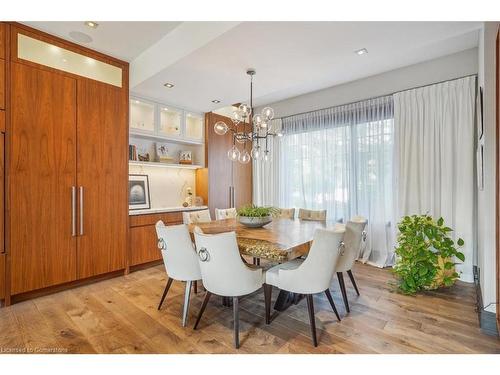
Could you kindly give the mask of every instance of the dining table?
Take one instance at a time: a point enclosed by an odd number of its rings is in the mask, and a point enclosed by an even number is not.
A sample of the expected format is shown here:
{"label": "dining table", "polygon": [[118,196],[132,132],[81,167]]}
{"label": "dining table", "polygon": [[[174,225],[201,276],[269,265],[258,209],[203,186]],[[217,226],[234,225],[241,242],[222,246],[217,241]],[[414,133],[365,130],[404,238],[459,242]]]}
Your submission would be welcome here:
{"label": "dining table", "polygon": [[[248,227],[240,223],[237,218],[190,224],[188,231],[193,232],[195,227],[199,227],[204,234],[214,234],[235,231],[239,250],[241,255],[251,257],[259,260],[256,264],[260,264],[260,260],[265,260],[268,265],[286,262],[301,257],[306,256],[311,246],[316,229],[321,228],[341,232],[345,232],[345,225],[334,221],[319,221],[282,218],[274,218],[270,223],[259,228]],[[282,311],[300,300],[300,296],[281,290],[274,306],[275,310]]]}

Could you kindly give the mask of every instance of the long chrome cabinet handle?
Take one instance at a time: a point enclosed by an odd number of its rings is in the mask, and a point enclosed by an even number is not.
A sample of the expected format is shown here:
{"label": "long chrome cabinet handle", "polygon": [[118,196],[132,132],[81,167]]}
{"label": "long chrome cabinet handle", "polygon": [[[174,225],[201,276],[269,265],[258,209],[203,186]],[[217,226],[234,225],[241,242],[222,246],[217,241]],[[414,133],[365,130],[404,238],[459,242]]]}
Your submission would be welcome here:
{"label": "long chrome cabinet handle", "polygon": [[76,186],[72,186],[71,191],[71,225],[72,229],[71,230],[71,234],[73,237],[77,235],[76,230],[77,232],[76,225]]}
{"label": "long chrome cabinet handle", "polygon": [[83,235],[84,233],[84,191],[83,186],[81,186],[79,187],[80,199],[80,235]]}

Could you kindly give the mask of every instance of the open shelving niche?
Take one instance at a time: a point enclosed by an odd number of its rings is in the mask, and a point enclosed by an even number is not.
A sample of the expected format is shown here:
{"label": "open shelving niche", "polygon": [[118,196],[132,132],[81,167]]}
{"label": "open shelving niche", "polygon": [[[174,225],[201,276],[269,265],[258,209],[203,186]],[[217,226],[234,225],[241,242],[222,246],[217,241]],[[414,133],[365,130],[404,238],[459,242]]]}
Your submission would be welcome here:
{"label": "open shelving niche", "polygon": [[[203,114],[178,108],[146,98],[130,95],[130,112],[129,145],[135,145],[141,154],[148,153],[151,159],[147,162],[131,160],[129,165],[156,166],[169,168],[200,169],[205,165],[204,127]],[[159,162],[155,147],[159,143],[166,144],[170,154],[173,159],[172,163]],[[179,164],[179,155],[181,151],[192,151],[193,165]],[[170,131],[172,135],[167,134]]]}
{"label": "open shelving niche", "polygon": [[[172,168],[194,169],[203,168],[205,164],[204,155],[205,157],[204,146],[204,142],[200,141],[193,141],[189,140],[172,138],[149,134],[143,134],[139,132],[131,130],[129,137],[129,143],[137,146],[138,150],[149,153],[150,157],[150,161],[143,161],[129,160],[129,165],[148,166]],[[157,143],[162,143],[167,145],[170,154],[174,159],[173,163],[158,162],[156,154],[156,147]],[[193,164],[179,164],[178,160],[180,151],[192,151]]]}

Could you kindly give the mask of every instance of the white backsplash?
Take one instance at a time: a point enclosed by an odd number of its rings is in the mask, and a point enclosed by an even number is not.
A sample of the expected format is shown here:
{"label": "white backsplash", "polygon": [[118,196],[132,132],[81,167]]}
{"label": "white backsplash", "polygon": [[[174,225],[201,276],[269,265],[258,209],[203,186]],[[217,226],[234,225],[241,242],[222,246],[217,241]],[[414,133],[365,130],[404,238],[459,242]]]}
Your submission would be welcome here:
{"label": "white backsplash", "polygon": [[187,193],[186,188],[191,187],[193,194],[196,190],[195,183],[195,170],[188,169],[152,167],[148,166],[129,165],[129,174],[142,174],[148,175],[150,192],[151,208],[177,207],[182,205],[185,199]]}

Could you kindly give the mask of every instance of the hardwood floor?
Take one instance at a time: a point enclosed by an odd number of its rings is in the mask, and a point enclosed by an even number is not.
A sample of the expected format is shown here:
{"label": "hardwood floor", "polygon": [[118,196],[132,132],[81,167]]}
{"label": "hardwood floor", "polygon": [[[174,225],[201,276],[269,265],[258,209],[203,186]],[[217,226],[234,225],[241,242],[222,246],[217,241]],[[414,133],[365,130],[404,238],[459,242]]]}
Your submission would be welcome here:
{"label": "hardwood floor", "polygon": [[[350,282],[346,281],[351,313],[346,315],[337,280],[332,283],[332,294],[342,319],[339,324],[325,296],[315,296],[316,321],[319,345],[316,349],[311,344],[307,309],[305,300],[274,316],[270,325],[266,326],[264,320],[264,295],[261,291],[240,301],[240,350],[233,349],[232,320],[232,309],[222,306],[220,298],[212,298],[196,331],[192,328],[205,292],[200,292],[192,298],[188,328],[181,327],[181,315],[184,287],[182,283],[174,282],[160,312],[156,310],[167,279],[163,267],[159,266],[135,272],[128,275],[23,302],[0,309],[0,353],[14,352],[101,353],[500,353],[500,340],[481,333],[478,327],[477,315],[474,310],[475,292],[472,284],[459,283],[450,289],[413,297],[392,293],[387,281],[392,279],[390,271],[357,264],[354,273],[362,296],[357,297]],[[273,289],[273,303],[279,292]]]}

